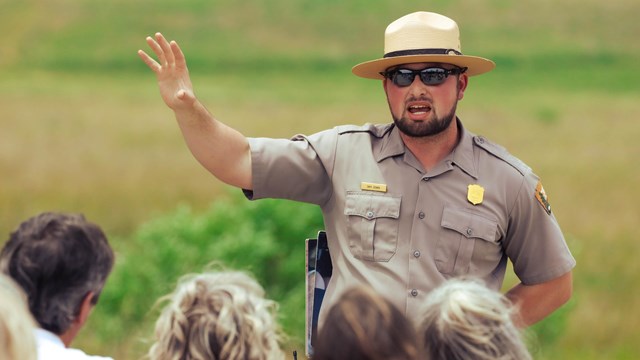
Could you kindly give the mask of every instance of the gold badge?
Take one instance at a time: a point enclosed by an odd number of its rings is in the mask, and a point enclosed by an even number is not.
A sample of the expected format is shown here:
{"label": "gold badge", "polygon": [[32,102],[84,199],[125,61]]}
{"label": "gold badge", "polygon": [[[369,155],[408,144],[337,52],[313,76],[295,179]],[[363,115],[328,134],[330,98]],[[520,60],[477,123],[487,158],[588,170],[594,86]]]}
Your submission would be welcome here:
{"label": "gold badge", "polygon": [[538,181],[535,191],[535,196],[538,201],[542,206],[547,213],[547,214],[551,214],[551,206],[548,200],[548,198],[546,194],[542,185],[541,181]]}
{"label": "gold badge", "polygon": [[475,205],[482,203],[483,199],[484,192],[484,188],[481,186],[477,184],[472,184],[468,185],[468,192],[467,197],[468,201]]}
{"label": "gold badge", "polygon": [[386,194],[387,189],[387,185],[385,184],[380,184],[365,182],[361,182],[361,190],[375,191],[380,192],[385,192]]}

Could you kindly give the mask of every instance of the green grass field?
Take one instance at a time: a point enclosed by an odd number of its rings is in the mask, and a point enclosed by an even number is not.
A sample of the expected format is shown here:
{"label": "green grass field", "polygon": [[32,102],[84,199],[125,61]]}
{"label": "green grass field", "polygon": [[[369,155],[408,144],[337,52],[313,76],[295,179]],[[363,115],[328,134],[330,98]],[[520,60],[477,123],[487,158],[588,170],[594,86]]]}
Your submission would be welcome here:
{"label": "green grass field", "polygon": [[[186,206],[199,215],[221,200],[239,200],[195,162],[184,144],[171,112],[161,102],[153,76],[136,56],[138,48],[146,49],[144,37],[158,30],[179,41],[187,56],[196,93],[215,115],[248,136],[288,137],[297,133],[310,133],[343,123],[389,122],[388,111],[380,83],[351,76],[352,65],[381,56],[383,28],[392,20],[414,10],[433,10],[453,17],[461,26],[463,52],[495,59],[498,67],[491,73],[472,79],[458,112],[466,127],[503,145],[538,172],[576,260],[574,299],[560,315],[540,325],[537,359],[634,359],[640,355],[638,320],[640,316],[640,264],[635,258],[640,250],[634,230],[640,216],[638,144],[640,109],[640,26],[636,18],[640,11],[640,2],[629,0],[606,2],[591,0],[547,1],[390,1],[281,0],[232,2],[196,0],[181,1],[85,1],[53,0],[45,2],[6,0],[0,6],[0,204],[0,244],[22,219],[44,210],[82,212],[105,228],[120,257],[145,253],[131,244],[132,237],[146,224]],[[74,345],[94,353],[135,360],[145,354],[137,336],[146,336],[152,319],[147,317],[140,323],[124,325],[117,340],[97,336],[103,317],[98,306],[91,322]]]}

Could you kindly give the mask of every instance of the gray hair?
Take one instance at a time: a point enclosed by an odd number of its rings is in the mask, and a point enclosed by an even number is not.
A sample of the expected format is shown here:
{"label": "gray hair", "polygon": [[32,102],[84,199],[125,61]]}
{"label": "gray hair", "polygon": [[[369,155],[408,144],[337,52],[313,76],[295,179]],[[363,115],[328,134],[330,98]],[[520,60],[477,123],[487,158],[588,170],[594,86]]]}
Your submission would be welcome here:
{"label": "gray hair", "polygon": [[37,356],[34,329],[35,323],[27,307],[26,302],[25,295],[12,279],[0,273],[0,359],[7,359],[36,360]]}
{"label": "gray hair", "polygon": [[424,308],[420,332],[426,359],[477,359],[481,360],[498,359],[502,360],[519,359],[532,359],[518,329],[513,322],[514,308],[507,298],[500,293],[490,289],[478,280],[466,279],[452,279],[435,289],[428,297]]}
{"label": "gray hair", "polygon": [[156,341],[149,350],[149,357],[154,360],[221,359],[242,359],[248,360],[285,359],[279,345],[279,330],[275,316],[277,304],[273,301],[264,298],[264,290],[254,279],[245,273],[234,271],[222,271],[187,275],[180,279],[174,292],[160,299],[160,301],[168,301],[156,323],[155,330]]}
{"label": "gray hair", "polygon": [[42,328],[59,335],[66,331],[76,317],[83,299],[91,292],[93,293],[92,304],[96,303],[114,263],[114,254],[103,231],[97,225],[86,221],[83,215],[45,212],[33,217],[21,223],[18,229],[14,231],[0,253],[0,270],[10,276],[26,293],[31,313]]}

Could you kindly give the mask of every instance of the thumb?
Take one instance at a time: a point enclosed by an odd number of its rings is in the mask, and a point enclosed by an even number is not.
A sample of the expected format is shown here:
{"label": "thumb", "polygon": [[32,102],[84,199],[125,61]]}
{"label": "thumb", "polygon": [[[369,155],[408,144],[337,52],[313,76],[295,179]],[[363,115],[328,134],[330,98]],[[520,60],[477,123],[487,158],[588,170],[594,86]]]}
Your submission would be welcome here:
{"label": "thumb", "polygon": [[176,94],[177,99],[183,102],[191,104],[195,101],[195,95],[190,91],[184,89],[180,89]]}

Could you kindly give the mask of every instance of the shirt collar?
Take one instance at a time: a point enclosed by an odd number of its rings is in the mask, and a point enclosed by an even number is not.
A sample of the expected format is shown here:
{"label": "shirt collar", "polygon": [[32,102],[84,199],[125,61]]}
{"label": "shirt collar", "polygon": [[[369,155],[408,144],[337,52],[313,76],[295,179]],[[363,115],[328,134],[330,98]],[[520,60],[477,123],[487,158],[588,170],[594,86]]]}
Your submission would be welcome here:
{"label": "shirt collar", "polygon": [[457,145],[448,157],[452,162],[455,165],[473,178],[477,179],[478,175],[474,160],[474,140],[475,135],[464,128],[460,120],[458,118],[457,122],[460,135],[460,139]]}
{"label": "shirt collar", "polygon": [[379,141],[374,151],[374,155],[377,162],[381,162],[387,158],[396,156],[401,155],[405,153],[405,146],[399,131],[396,126],[392,124],[387,136],[384,136],[381,141]]}
{"label": "shirt collar", "polygon": [[[455,165],[472,177],[477,179],[477,170],[474,161],[474,152],[473,139],[475,135],[464,128],[460,120],[456,119],[460,135],[460,139],[454,150],[442,161],[448,161]],[[396,126],[392,125],[388,135],[383,137],[374,150],[374,155],[377,162],[381,162],[387,158],[405,154],[406,150],[404,143],[400,135],[400,132]]]}
{"label": "shirt collar", "polygon": [[66,347],[61,339],[55,334],[51,332],[41,328],[37,328],[33,330],[35,331],[36,337],[42,340],[53,344],[57,346],[65,348]]}

